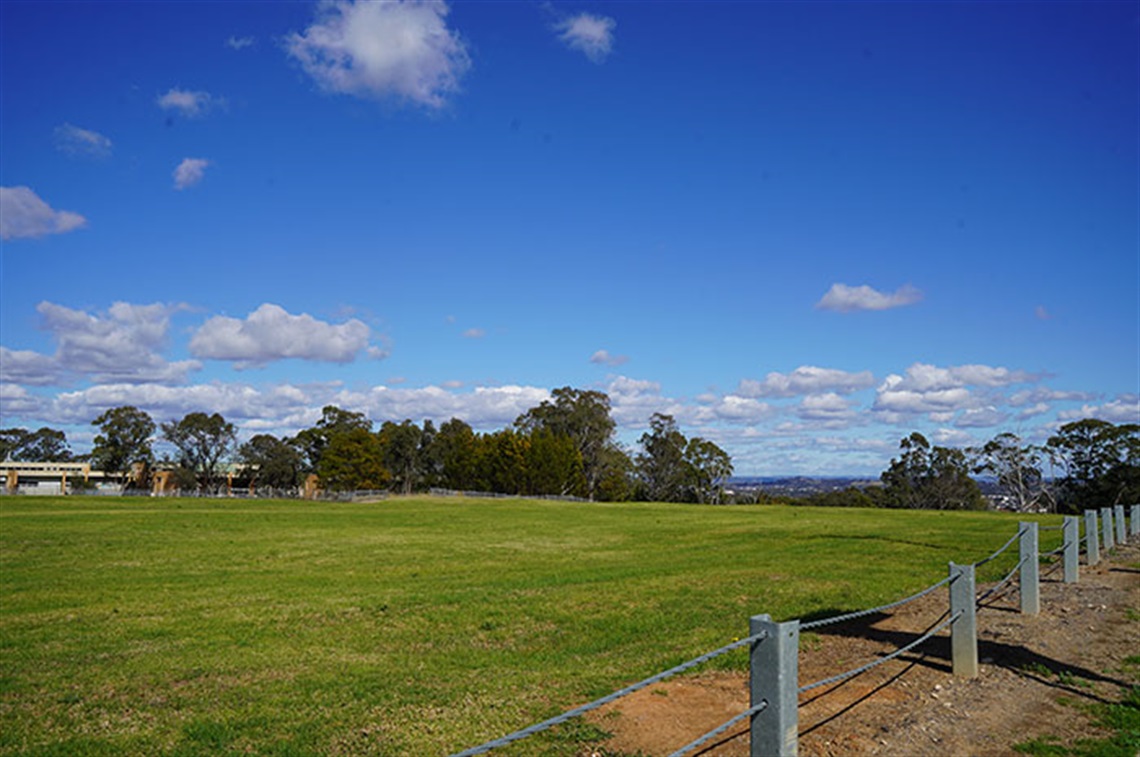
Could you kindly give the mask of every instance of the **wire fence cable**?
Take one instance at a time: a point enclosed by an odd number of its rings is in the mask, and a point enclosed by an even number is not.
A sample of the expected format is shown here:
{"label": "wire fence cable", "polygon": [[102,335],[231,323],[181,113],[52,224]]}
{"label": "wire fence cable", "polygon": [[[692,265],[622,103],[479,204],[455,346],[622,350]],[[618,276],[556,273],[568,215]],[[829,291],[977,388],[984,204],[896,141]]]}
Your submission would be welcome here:
{"label": "wire fence cable", "polygon": [[799,630],[803,631],[850,620],[889,610],[920,598],[942,586],[948,584],[952,578],[947,577],[917,593],[897,601],[874,608],[854,612],[801,624]]}
{"label": "wire fence cable", "polygon": [[1017,533],[1003,546],[989,556],[975,563],[974,566],[976,568],[986,564],[996,558],[1000,555],[1022,536],[1023,532],[1019,529]]}
{"label": "wire fence cable", "polygon": [[859,675],[898,657],[929,639],[950,625],[961,615],[961,610],[943,622],[917,639],[893,652],[858,668],[800,687],[797,692],[802,693]]}
{"label": "wire fence cable", "polygon": [[736,716],[720,726],[677,750],[670,755],[670,757],[680,757],[699,747],[708,741],[722,734],[734,726],[741,721],[767,708],[769,703],[765,700]]}
{"label": "wire fence cable", "polygon": [[690,669],[731,651],[768,637],[766,631],[744,638],[712,651],[598,699],[536,724],[483,744],[452,755],[452,757],[471,757],[484,753],[538,733],[598,708],[659,681]]}

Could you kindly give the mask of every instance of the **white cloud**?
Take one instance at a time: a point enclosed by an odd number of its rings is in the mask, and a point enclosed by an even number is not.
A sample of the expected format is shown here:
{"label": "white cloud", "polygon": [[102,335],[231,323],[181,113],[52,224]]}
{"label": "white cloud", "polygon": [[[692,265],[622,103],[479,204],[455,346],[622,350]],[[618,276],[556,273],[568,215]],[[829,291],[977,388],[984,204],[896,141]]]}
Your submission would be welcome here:
{"label": "white cloud", "polygon": [[235,361],[238,368],[263,365],[271,361],[290,358],[341,363],[352,362],[362,350],[369,350],[370,328],[358,319],[351,319],[342,324],[335,325],[320,321],[307,314],[292,315],[277,305],[265,302],[244,320],[223,316],[215,316],[204,323],[193,336],[189,344],[191,353],[200,358]]}
{"label": "white cloud", "polygon": [[669,413],[675,415],[683,415],[686,419],[699,423],[709,423],[720,421],[736,424],[756,424],[772,416],[773,410],[769,404],[753,399],[730,394],[720,398],[709,398],[709,403],[702,407],[698,408],[696,412]]}
{"label": "white cloud", "polygon": [[1065,422],[1087,418],[1094,418],[1118,424],[1140,424],[1140,395],[1132,394],[1125,394],[1111,401],[1098,406],[1087,404],[1078,409],[1069,410],[1058,413],[1058,418]]}
{"label": "white cloud", "polygon": [[171,313],[180,308],[157,304],[140,306],[116,301],[106,314],[91,314],[44,301],[37,306],[45,329],[49,331],[57,345],[56,353],[50,356],[30,351],[18,351],[0,347],[0,380],[29,385],[57,385],[77,376],[99,383],[143,383],[147,382],[176,383],[185,381],[187,374],[202,367],[197,361],[168,362],[157,353],[165,341]]}
{"label": "white cloud", "polygon": [[787,374],[773,372],[769,373],[763,382],[750,379],[745,379],[740,382],[737,393],[749,397],[786,397],[825,392],[833,392],[848,394],[874,386],[875,379],[870,371],[852,373],[840,370],[823,368],[812,366],[802,366]]}
{"label": "white cloud", "polygon": [[988,428],[998,426],[1006,422],[1009,416],[992,405],[987,407],[972,408],[965,410],[953,424],[959,428]]}
{"label": "white cloud", "polygon": [[42,416],[44,411],[44,403],[39,397],[28,392],[26,388],[17,384],[0,381],[0,416],[3,420],[0,425],[9,425],[14,418],[38,418]]}
{"label": "white cloud", "polygon": [[975,441],[974,437],[967,432],[956,429],[939,428],[930,434],[931,441],[938,446],[951,447],[965,447],[973,445]]}
{"label": "white cloud", "polygon": [[172,88],[166,93],[160,96],[156,100],[157,105],[164,110],[177,112],[184,116],[193,118],[203,116],[211,110],[225,105],[225,100],[214,96],[204,91],[195,91]]}
{"label": "white cloud", "polygon": [[459,80],[471,65],[463,40],[445,24],[449,8],[442,0],[400,0],[393,2],[373,2],[345,0],[327,0],[319,5],[317,21],[300,34],[291,34],[285,41],[286,50],[325,91],[379,99],[393,97],[432,108],[443,107],[446,97],[459,89]]}
{"label": "white cloud", "polygon": [[972,364],[944,368],[922,363],[915,363],[906,369],[905,376],[890,375],[884,385],[890,383],[893,388],[923,392],[968,386],[998,387],[1035,381],[1041,378],[1041,374],[1033,374],[1018,370],[1012,371],[1006,368]]}
{"label": "white cloud", "polygon": [[484,329],[478,328],[469,328],[463,332],[462,336],[471,339],[480,339],[485,337],[486,333]]}
{"label": "white cloud", "polygon": [[646,427],[649,419],[655,412],[679,416],[686,411],[685,405],[661,395],[661,385],[656,381],[634,379],[623,376],[617,376],[612,378],[604,390],[611,399],[612,416],[619,425],[634,428]]}
{"label": "white cloud", "polygon": [[205,170],[210,164],[209,160],[197,158],[185,158],[176,168],[173,173],[175,189],[181,190],[199,183],[204,177]]}
{"label": "white cloud", "polygon": [[240,37],[232,36],[226,40],[226,46],[237,51],[253,46],[255,43],[255,38],[251,36]]}
{"label": "white cloud", "polygon": [[11,382],[26,385],[41,386],[58,385],[61,381],[62,369],[58,360],[53,357],[32,351],[22,350],[12,350],[0,345],[0,382]]}
{"label": "white cloud", "polygon": [[611,355],[606,349],[599,349],[590,358],[590,363],[595,364],[604,365],[612,367],[616,367],[625,364],[630,359],[625,355]]}
{"label": "white cloud", "polygon": [[1031,404],[1039,405],[1043,403],[1052,402],[1071,401],[1088,402],[1096,399],[1096,394],[1085,392],[1053,390],[1045,387],[1039,387],[1031,389],[1020,391],[1010,396],[1009,405],[1020,406]]}
{"label": "white cloud", "polygon": [[109,157],[112,151],[112,141],[107,137],[97,132],[80,128],[68,123],[54,129],[54,138],[56,149],[64,153],[75,156],[98,158],[104,158]]}
{"label": "white cloud", "polygon": [[815,306],[819,309],[831,310],[843,313],[866,310],[885,310],[913,304],[923,299],[921,291],[908,284],[901,287],[892,294],[884,294],[867,285],[852,287],[842,283],[835,283]]}
{"label": "white cloud", "polygon": [[87,222],[83,216],[69,211],[57,211],[53,209],[26,186],[0,187],[0,239],[7,240],[22,238],[36,238],[51,234],[61,234],[83,227]]}
{"label": "white cloud", "polygon": [[1052,317],[1051,313],[1042,305],[1036,306],[1034,311],[1035,317],[1041,320],[1050,320]]}
{"label": "white cloud", "polygon": [[800,418],[811,421],[822,421],[831,424],[845,424],[854,419],[855,415],[851,407],[851,403],[835,393],[827,393],[806,396],[800,404],[797,410],[797,414]]}
{"label": "white cloud", "polygon": [[555,24],[555,30],[559,32],[559,38],[569,47],[585,54],[588,59],[597,64],[603,63],[613,49],[616,22],[613,18],[582,13]]}

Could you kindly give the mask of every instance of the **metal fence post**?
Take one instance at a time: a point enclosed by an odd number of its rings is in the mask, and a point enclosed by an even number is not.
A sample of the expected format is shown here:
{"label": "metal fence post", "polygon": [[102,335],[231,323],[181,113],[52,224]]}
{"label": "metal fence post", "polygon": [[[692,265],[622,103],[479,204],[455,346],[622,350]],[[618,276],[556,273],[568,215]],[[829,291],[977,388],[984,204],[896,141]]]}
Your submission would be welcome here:
{"label": "metal fence post", "polygon": [[1125,515],[1123,505],[1114,505],[1115,535],[1115,539],[1116,543],[1122,544],[1126,543],[1127,539],[1125,531]]}
{"label": "metal fence post", "polygon": [[767,636],[752,643],[750,649],[750,691],[752,708],[766,701],[768,705],[750,718],[751,757],[795,757],[798,750],[798,662],[799,620],[782,623],[773,623],[769,614],[753,616],[750,621],[750,636],[765,632]]}
{"label": "metal fence post", "polygon": [[1099,549],[1097,523],[1097,512],[1091,509],[1084,511],[1087,548],[1087,564],[1091,566],[1099,563]]}
{"label": "metal fence post", "polygon": [[959,565],[950,562],[950,612],[953,619],[950,627],[951,635],[952,671],[955,676],[972,678],[978,676],[978,664],[976,626],[975,571],[973,565]]}
{"label": "metal fence post", "polygon": [[1079,564],[1080,530],[1079,519],[1074,516],[1063,516],[1063,583],[1074,583],[1079,581]]}
{"label": "metal fence post", "polygon": [[1038,524],[1034,522],[1019,522],[1020,536],[1019,542],[1020,564],[1019,578],[1020,590],[1020,612],[1029,615],[1036,615],[1040,612],[1039,589],[1038,536]]}
{"label": "metal fence post", "polygon": [[1131,535],[1134,536],[1140,535],[1140,504],[1135,504],[1131,506],[1131,520],[1130,525]]}
{"label": "metal fence post", "polygon": [[1101,508],[1102,532],[1102,541],[1105,551],[1111,551],[1115,545],[1114,540],[1114,533],[1112,512],[1111,508]]}

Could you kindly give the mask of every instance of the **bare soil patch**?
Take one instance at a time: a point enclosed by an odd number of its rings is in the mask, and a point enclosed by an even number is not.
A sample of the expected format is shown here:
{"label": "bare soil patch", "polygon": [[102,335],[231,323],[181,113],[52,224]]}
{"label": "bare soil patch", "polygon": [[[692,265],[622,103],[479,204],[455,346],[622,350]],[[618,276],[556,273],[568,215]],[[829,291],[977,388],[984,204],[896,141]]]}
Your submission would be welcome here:
{"label": "bare soil patch", "polygon": [[[967,755],[981,757],[1018,754],[1011,745],[1046,734],[1067,742],[1099,734],[1082,703],[1118,701],[1128,686],[1140,683],[1140,669],[1124,660],[1140,653],[1140,547],[1133,540],[1090,569],[1082,563],[1079,583],[1063,584],[1060,565],[1042,567],[1041,612],[1035,617],[1020,614],[1016,581],[986,600],[977,613],[981,675],[971,680],[951,675],[949,640],[945,632],[899,657],[855,678],[801,695],[799,749],[804,757],[852,757],[856,755]],[[629,696],[591,715],[591,720],[614,736],[598,747],[598,753],[665,756],[749,708],[746,676],[739,674],[706,674],[663,682]],[[889,613],[822,628],[801,640],[800,679],[801,686],[855,668],[908,644],[936,624],[949,605],[945,591],[938,591]],[[692,754],[722,757],[745,757],[750,753],[746,723]]]}

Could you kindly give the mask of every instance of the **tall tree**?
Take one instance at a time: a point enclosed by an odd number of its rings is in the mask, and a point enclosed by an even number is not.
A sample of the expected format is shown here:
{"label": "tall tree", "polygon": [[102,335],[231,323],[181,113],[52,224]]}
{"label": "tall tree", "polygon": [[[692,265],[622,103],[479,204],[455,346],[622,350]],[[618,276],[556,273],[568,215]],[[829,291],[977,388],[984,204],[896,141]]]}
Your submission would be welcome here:
{"label": "tall tree", "polygon": [[516,420],[515,427],[526,435],[543,429],[557,436],[565,436],[572,440],[581,458],[587,495],[591,499],[595,498],[600,481],[607,475],[606,464],[612,460],[613,436],[616,425],[610,415],[611,409],[609,397],[602,392],[579,390],[568,386],[552,390],[552,398],[529,410]]}
{"label": "tall tree", "polygon": [[685,451],[688,441],[679,429],[673,416],[654,412],[650,420],[650,430],[642,435],[639,440],[642,450],[637,459],[637,466],[644,497],[652,501],[673,502],[684,501],[686,494],[686,487],[689,482],[689,472],[685,457]]}
{"label": "tall tree", "polygon": [[684,456],[690,487],[696,502],[703,503],[719,504],[724,490],[724,483],[734,470],[731,458],[726,452],[713,442],[699,437],[693,437],[686,445]]}
{"label": "tall tree", "polygon": [[1046,448],[1066,473],[1060,482],[1060,503],[1063,510],[1073,512],[1140,500],[1140,425],[1134,424],[1117,425],[1098,419],[1084,419],[1063,425],[1046,443]]}
{"label": "tall tree", "polygon": [[308,473],[317,472],[322,454],[328,446],[333,436],[343,432],[357,429],[372,432],[372,421],[363,413],[347,411],[333,405],[327,405],[322,410],[322,417],[313,427],[302,430],[294,437],[293,442],[303,456],[304,470]]}
{"label": "tall tree", "polygon": [[301,455],[295,446],[270,434],[258,434],[240,446],[236,458],[246,469],[255,488],[284,489],[291,489],[299,483],[302,464]]}
{"label": "tall tree", "polygon": [[922,434],[916,432],[901,440],[900,447],[903,453],[898,459],[892,459],[890,467],[881,474],[884,504],[889,507],[945,510],[949,509],[966,510],[985,509],[985,501],[977,484],[970,476],[967,457],[962,450],[936,446],[932,447]]}
{"label": "tall tree", "polygon": [[467,490],[478,488],[477,471],[479,452],[479,441],[471,427],[465,422],[455,417],[442,424],[431,443],[431,456],[439,462],[442,485],[450,489]]}
{"label": "tall tree", "polygon": [[970,450],[973,460],[973,470],[975,474],[992,476],[1005,496],[1010,500],[1017,511],[1022,512],[1034,510],[1043,504],[1050,506],[1053,502],[1042,471],[1042,451],[1035,446],[1024,444],[1016,434],[1007,432],[999,434],[980,448]]}
{"label": "tall tree", "polygon": [[153,463],[152,439],[157,427],[149,414],[133,406],[122,406],[107,410],[92,422],[101,432],[94,437],[91,459],[94,468],[121,475],[122,489],[127,487],[129,480],[126,475],[137,462],[147,466]]}
{"label": "tall tree", "polygon": [[393,477],[392,487],[400,493],[409,494],[416,490],[419,480],[421,449],[423,433],[419,426],[407,418],[400,425],[388,420],[381,426],[380,435],[384,448],[384,464]]}
{"label": "tall tree", "polygon": [[586,485],[581,454],[571,438],[541,428],[526,437],[525,458],[527,481],[523,494],[538,495],[584,496]]}
{"label": "tall tree", "polygon": [[24,462],[62,462],[70,460],[72,456],[64,431],[42,427],[33,433],[21,428],[3,429],[0,434],[0,459]]}
{"label": "tall tree", "polygon": [[210,415],[200,412],[186,414],[180,421],[161,424],[162,437],[178,448],[180,466],[193,472],[204,489],[211,492],[216,491],[221,484],[221,465],[236,444],[236,428],[217,413]]}
{"label": "tall tree", "polygon": [[324,487],[334,491],[347,491],[388,488],[392,476],[384,464],[384,445],[378,435],[360,426],[333,434],[321,456],[317,473]]}

